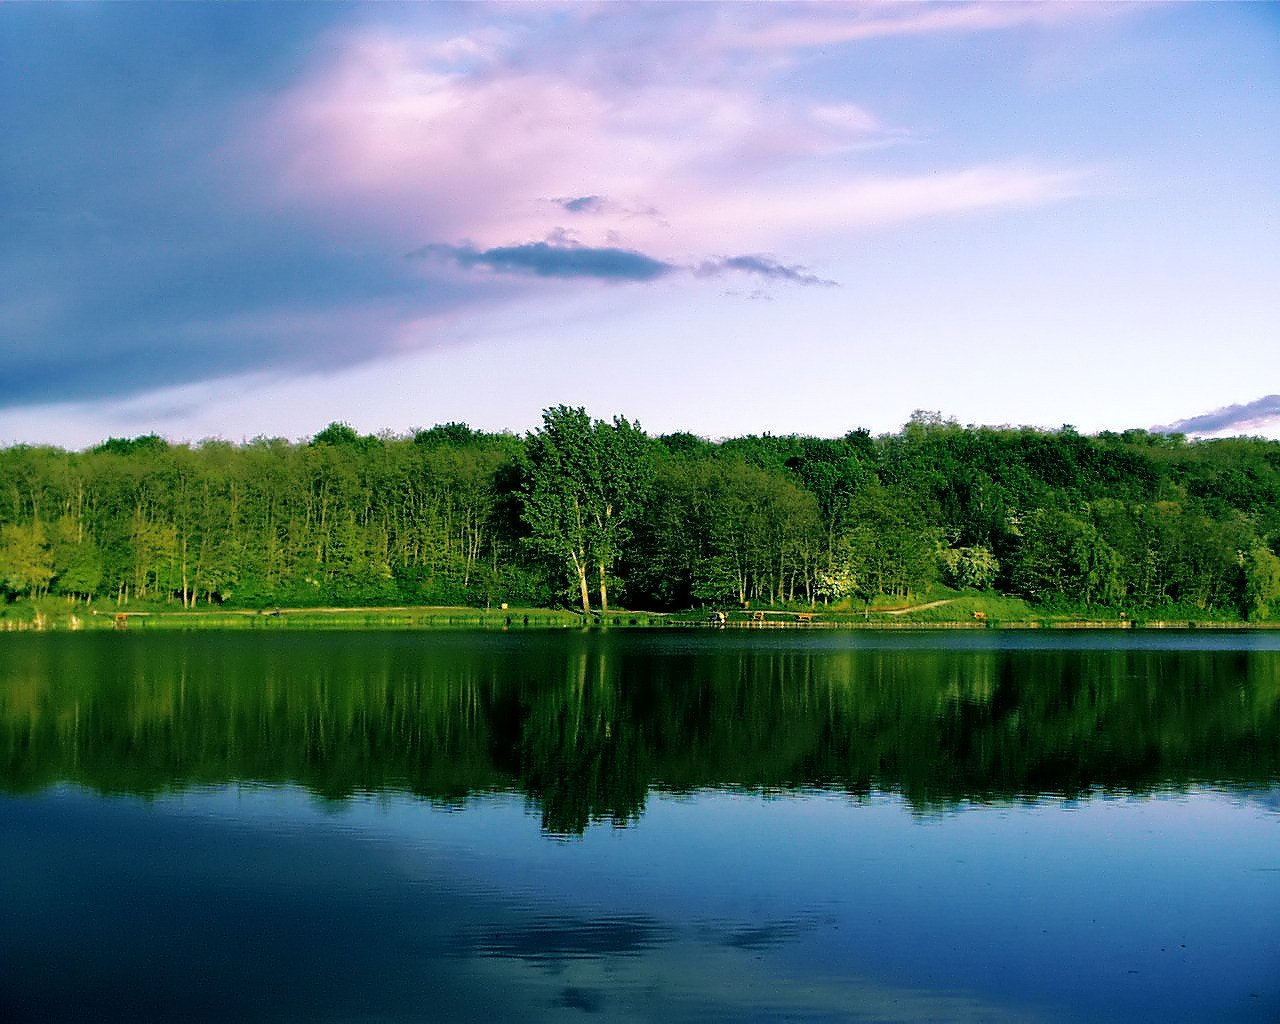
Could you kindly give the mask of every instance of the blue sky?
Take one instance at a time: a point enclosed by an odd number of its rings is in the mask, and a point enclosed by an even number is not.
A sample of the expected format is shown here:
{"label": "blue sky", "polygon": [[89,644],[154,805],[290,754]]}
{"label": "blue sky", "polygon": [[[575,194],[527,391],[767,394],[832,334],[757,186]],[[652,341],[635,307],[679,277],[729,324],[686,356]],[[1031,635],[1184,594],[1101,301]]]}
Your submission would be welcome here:
{"label": "blue sky", "polygon": [[82,3],[0,5],[0,443],[88,444],[153,430],[176,440],[310,435],[335,419],[372,433],[460,420],[485,429],[530,429],[546,406],[564,403],[708,436],[895,430],[918,408],[972,423],[1074,426],[1086,431],[1194,422],[1191,429],[1280,434],[1280,6],[1272,4],[715,4],[147,5]]}

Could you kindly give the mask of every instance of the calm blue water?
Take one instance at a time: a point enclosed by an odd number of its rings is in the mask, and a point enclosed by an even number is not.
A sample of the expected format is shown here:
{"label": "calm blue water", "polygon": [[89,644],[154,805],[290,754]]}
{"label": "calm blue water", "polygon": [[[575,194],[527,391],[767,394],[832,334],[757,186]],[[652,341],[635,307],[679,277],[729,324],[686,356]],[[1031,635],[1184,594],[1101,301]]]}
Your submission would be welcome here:
{"label": "calm blue water", "polygon": [[1240,1021],[1280,1019],[1280,648],[1271,637],[1044,638],[603,636],[269,637],[36,638],[0,648],[0,837],[0,1020],[497,1020]]}

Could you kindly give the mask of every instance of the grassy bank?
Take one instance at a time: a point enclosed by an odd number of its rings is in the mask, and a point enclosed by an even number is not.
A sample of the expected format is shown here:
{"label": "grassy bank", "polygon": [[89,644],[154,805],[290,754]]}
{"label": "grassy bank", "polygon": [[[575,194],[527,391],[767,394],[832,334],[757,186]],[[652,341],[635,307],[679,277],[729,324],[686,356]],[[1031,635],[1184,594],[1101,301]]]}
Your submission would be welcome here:
{"label": "grassy bank", "polygon": [[162,605],[150,607],[138,603],[119,608],[112,602],[89,606],[56,602],[17,602],[0,612],[0,631],[49,630],[149,630],[218,629],[222,630],[472,628],[564,628],[583,625],[582,615],[562,610],[535,608],[481,609],[466,607],[432,607],[274,608],[261,610],[203,609],[186,610]]}
{"label": "grassy bank", "polygon": [[846,602],[835,606],[732,607],[699,609],[673,613],[621,610],[588,618],[574,610],[525,607],[497,608],[402,606],[391,607],[230,609],[220,608],[181,609],[168,604],[116,606],[113,601],[90,605],[53,599],[15,602],[0,609],[0,631],[151,630],[215,629],[224,630],[443,629],[561,629],[594,626],[641,628],[660,626],[749,629],[816,628],[871,629],[1007,629],[1280,628],[1280,623],[1246,623],[1235,617],[1198,615],[1195,610],[1171,608],[1135,613],[1113,608],[1047,608],[992,591],[964,592],[939,589],[908,599],[881,596],[868,604]]}

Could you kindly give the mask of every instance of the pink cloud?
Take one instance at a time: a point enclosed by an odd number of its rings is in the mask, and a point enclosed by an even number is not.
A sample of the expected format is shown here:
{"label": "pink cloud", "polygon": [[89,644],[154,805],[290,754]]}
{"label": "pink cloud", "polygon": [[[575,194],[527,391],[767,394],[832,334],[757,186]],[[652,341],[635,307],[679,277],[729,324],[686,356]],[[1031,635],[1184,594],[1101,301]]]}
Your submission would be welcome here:
{"label": "pink cloud", "polygon": [[[581,53],[559,62],[554,44],[544,54],[518,35],[493,31],[441,40],[422,34],[362,29],[338,38],[334,54],[273,102],[258,130],[273,202],[299,205],[407,250],[431,243],[468,244],[481,250],[554,238],[571,223],[575,243],[633,248],[663,260],[698,261],[710,251],[776,251],[807,236],[920,217],[1056,201],[1081,192],[1086,176],[1074,169],[1035,169],[1015,162],[945,170],[929,175],[873,174],[859,158],[861,151],[910,139],[909,129],[888,125],[858,104],[779,97],[760,68],[715,53],[733,37],[723,26],[702,39],[687,40],[673,21],[662,74],[610,75]],[[742,45],[792,47],[880,32],[990,27],[1044,16],[1022,5],[899,8],[892,4],[868,18],[860,5],[839,16],[752,15],[758,24],[737,31]],[[571,217],[562,197],[594,197],[590,217]]]}
{"label": "pink cloud", "polygon": [[[854,105],[770,101],[737,79],[716,85],[698,80],[645,82],[627,91],[600,79],[492,60],[492,50],[454,40],[446,44],[366,30],[343,39],[336,60],[319,67],[276,101],[255,134],[265,155],[274,200],[320,209],[400,235],[403,245],[432,239],[467,240],[485,246],[542,237],[563,224],[563,212],[547,204],[552,196],[602,196],[595,224],[574,227],[600,234],[582,240],[601,245],[607,231],[646,244],[665,230],[657,217],[637,218],[629,211],[658,209],[678,233],[674,211],[712,202],[730,172],[762,171],[844,151],[890,136],[870,113]],[[442,54],[483,52],[484,67],[456,72]]]}

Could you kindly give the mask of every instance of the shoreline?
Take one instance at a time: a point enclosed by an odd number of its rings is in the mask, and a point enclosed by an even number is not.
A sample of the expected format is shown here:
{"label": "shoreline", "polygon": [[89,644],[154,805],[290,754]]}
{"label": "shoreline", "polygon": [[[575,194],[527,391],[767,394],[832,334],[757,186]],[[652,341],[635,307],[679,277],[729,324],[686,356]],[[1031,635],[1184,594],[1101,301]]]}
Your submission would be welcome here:
{"label": "shoreline", "polygon": [[196,630],[267,630],[296,631],[341,629],[364,630],[429,629],[444,630],[652,629],[657,628],[751,631],[807,630],[861,632],[958,630],[989,631],[1120,631],[1171,630],[1262,631],[1280,629],[1280,622],[1256,622],[1178,618],[1105,618],[1058,619],[1048,616],[1019,619],[915,619],[899,611],[873,611],[870,619],[862,613],[770,611],[766,613],[730,612],[722,618],[713,612],[660,612],[620,610],[587,618],[580,612],[561,609],[482,609],[442,606],[353,607],[187,610],[140,609],[132,610],[69,609],[64,613],[32,608],[32,615],[0,617],[0,632],[116,632]]}

